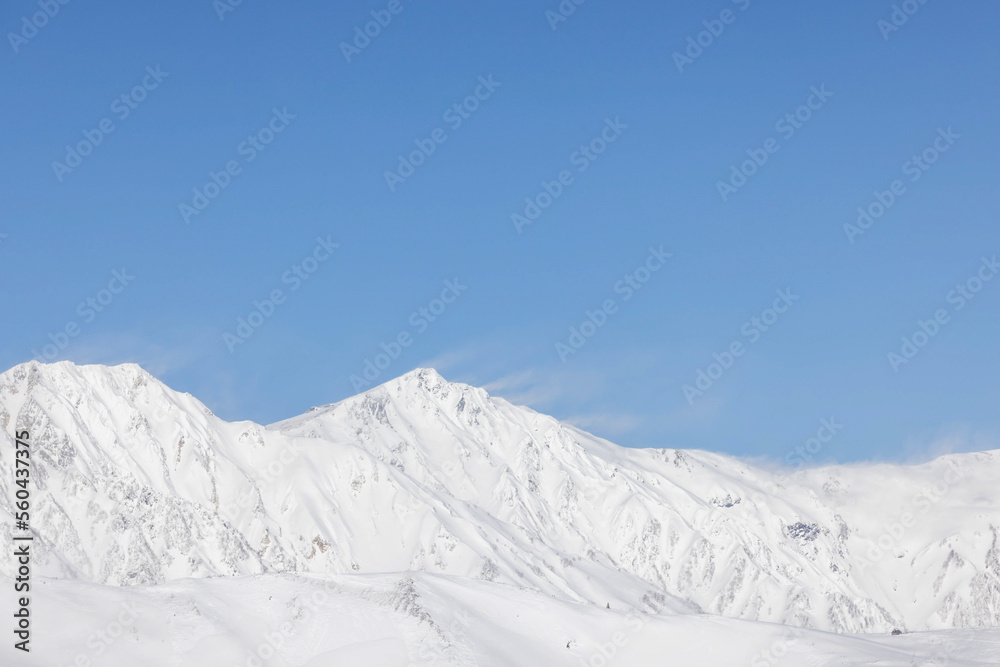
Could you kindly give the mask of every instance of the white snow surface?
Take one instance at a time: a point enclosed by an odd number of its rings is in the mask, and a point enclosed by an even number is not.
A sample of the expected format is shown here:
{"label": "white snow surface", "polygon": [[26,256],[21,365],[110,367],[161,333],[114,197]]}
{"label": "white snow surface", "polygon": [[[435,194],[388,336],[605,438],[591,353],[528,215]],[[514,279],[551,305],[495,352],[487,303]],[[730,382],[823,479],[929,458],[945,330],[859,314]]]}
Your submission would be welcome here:
{"label": "white snow surface", "polygon": [[[783,636],[785,659],[809,645],[809,655],[849,655],[853,661],[814,664],[922,664],[899,656],[932,656],[950,642],[949,664],[981,664],[977,646],[996,649],[996,630],[962,631],[1000,626],[1000,451],[952,455],[920,465],[854,464],[792,471],[758,467],[732,457],[692,450],[625,448],[422,368],[354,397],[269,426],[222,421],[194,397],[171,390],[135,364],[112,367],[29,362],[0,375],[0,545],[13,549],[13,432],[29,430],[32,446],[34,563],[40,610],[50,603],[86,627],[86,608],[70,603],[93,595],[95,610],[133,601],[150,609],[134,627],[174,609],[171,623],[151,622],[150,635],[179,655],[192,650],[177,635],[183,618],[221,655],[242,644],[235,618],[244,614],[249,627],[274,626],[309,589],[334,590],[337,605],[295,625],[298,633],[323,635],[279,651],[288,665],[304,665],[324,651],[358,656],[384,652],[386,664],[599,664],[593,648],[639,617],[643,628],[616,650],[616,664],[747,664]],[[661,658],[668,638],[726,656],[713,661],[643,662],[643,651]],[[481,631],[451,628],[452,617],[466,607],[480,615]],[[329,613],[358,631],[319,632],[314,618]],[[838,640],[832,633],[887,633],[893,630],[939,632]],[[149,642],[121,639],[114,648],[144,656]],[[76,632],[85,646],[87,632],[73,628],[57,645],[73,652]],[[0,576],[14,577],[14,560],[0,559]],[[417,602],[384,602],[411,594],[427,602],[426,615]]]}
{"label": "white snow surface", "polygon": [[0,654],[0,665],[27,667],[161,667],[798,667],[914,667],[996,667],[1000,648],[1000,629],[934,631],[900,635],[843,635],[715,616],[641,614],[558,600],[533,590],[455,577],[417,573],[389,575],[307,575],[283,574],[177,580],[158,585],[120,588],[63,580],[46,580],[35,587],[33,607],[35,622],[31,653],[12,656],[8,646]]}

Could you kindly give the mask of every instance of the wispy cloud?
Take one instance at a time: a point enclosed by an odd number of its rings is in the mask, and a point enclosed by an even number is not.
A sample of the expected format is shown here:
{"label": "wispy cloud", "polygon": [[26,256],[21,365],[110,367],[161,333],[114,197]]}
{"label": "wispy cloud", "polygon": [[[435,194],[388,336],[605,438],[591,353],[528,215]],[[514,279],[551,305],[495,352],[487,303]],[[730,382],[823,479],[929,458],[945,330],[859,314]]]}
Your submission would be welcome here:
{"label": "wispy cloud", "polygon": [[995,450],[1000,449],[1000,434],[976,430],[967,425],[951,425],[926,438],[914,438],[904,443],[902,451],[903,462],[914,464],[923,463],[948,454]]}
{"label": "wispy cloud", "polygon": [[482,385],[488,392],[501,396],[512,403],[538,408],[542,408],[563,404],[581,404],[601,397],[605,390],[606,376],[591,370],[575,370],[563,368],[530,368],[507,374]]}
{"label": "wispy cloud", "polygon": [[637,415],[621,413],[592,413],[572,416],[562,420],[583,430],[589,431],[599,435],[616,435],[633,431],[643,424],[643,419]]}
{"label": "wispy cloud", "polygon": [[463,363],[476,359],[477,355],[476,349],[472,346],[466,346],[462,348],[441,353],[436,356],[421,362],[415,366],[419,368],[432,368],[443,374],[450,370],[452,370]]}
{"label": "wispy cloud", "polygon": [[208,331],[185,336],[186,343],[182,345],[165,345],[149,340],[141,334],[132,332],[114,333],[98,333],[84,337],[67,349],[65,357],[75,363],[115,365],[123,363],[136,363],[158,378],[177,372],[201,360],[207,355],[216,341],[216,337]]}
{"label": "wispy cloud", "polygon": [[[449,380],[462,382],[481,387],[494,396],[556,417],[579,428],[613,439],[641,431],[648,425],[641,415],[622,405],[608,390],[617,374],[633,375],[651,367],[659,359],[647,351],[630,349],[601,354],[594,350],[589,363],[561,364],[546,344],[531,350],[510,341],[523,339],[516,336],[494,336],[487,340],[480,340],[440,354],[417,365],[435,368]],[[715,401],[706,401],[694,411],[707,414],[688,415],[687,420],[708,421],[717,413]],[[637,385],[636,391],[646,391],[645,386]],[[677,414],[677,421],[685,420]]]}

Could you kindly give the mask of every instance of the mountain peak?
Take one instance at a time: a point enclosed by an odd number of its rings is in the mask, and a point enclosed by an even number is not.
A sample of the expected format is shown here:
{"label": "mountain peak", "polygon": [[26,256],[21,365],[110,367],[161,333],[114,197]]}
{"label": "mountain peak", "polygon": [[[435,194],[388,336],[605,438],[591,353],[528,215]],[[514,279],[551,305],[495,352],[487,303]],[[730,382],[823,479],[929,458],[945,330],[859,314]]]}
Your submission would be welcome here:
{"label": "mountain peak", "polygon": [[72,372],[80,374],[98,374],[113,375],[124,374],[132,376],[144,376],[153,377],[137,363],[129,362],[115,365],[93,364],[77,364],[68,360],[55,361],[46,363],[36,360],[31,360],[14,366],[2,374],[20,376],[33,373],[45,373],[50,374]]}
{"label": "mountain peak", "polygon": [[131,363],[109,366],[97,364],[87,365],[79,365],[69,361],[60,361],[49,363],[33,360],[16,365],[0,375],[0,385],[15,389],[23,385],[28,389],[41,384],[50,387],[57,393],[64,391],[71,386],[76,387],[109,385],[119,385],[123,387],[135,387],[151,384],[166,387],[162,383],[137,364]]}
{"label": "mountain peak", "polygon": [[385,383],[380,386],[397,395],[430,395],[442,397],[452,393],[461,394],[473,389],[470,385],[448,381],[433,368],[417,368]]}
{"label": "mountain peak", "polygon": [[420,367],[412,370],[398,377],[397,380],[408,383],[416,383],[421,384],[432,383],[436,384],[438,383],[447,382],[436,369]]}

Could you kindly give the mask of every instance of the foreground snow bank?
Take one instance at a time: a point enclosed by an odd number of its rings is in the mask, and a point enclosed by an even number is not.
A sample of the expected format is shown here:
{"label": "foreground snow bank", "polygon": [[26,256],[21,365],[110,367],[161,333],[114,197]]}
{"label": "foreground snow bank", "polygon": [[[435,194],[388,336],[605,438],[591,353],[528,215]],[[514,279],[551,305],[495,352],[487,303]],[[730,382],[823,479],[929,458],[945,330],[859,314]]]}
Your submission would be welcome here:
{"label": "foreground snow bank", "polygon": [[401,667],[431,665],[494,666],[695,667],[755,667],[948,665],[952,667],[995,666],[1000,652],[1000,629],[939,631],[892,636],[850,636],[791,628],[779,625],[700,615],[648,615],[553,600],[539,592],[480,581],[417,573],[393,575],[277,575],[181,580],[162,585],[124,588],[61,580],[39,580],[34,587],[32,652],[26,656],[5,648],[0,665],[42,666],[143,665],[298,667]]}

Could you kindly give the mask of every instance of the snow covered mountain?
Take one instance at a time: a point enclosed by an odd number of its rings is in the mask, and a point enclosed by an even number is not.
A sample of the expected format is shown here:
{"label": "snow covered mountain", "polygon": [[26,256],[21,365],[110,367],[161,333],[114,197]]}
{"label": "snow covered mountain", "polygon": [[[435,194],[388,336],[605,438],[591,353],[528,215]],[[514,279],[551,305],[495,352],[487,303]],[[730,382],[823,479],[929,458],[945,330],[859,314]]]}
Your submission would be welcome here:
{"label": "snow covered mountain", "polygon": [[[358,396],[270,426],[220,420],[195,398],[172,391],[136,365],[111,367],[26,363],[0,375],[0,508],[0,545],[12,547],[13,431],[29,430],[33,445],[35,575],[113,585],[159,584],[185,578],[289,572],[363,576],[413,571],[519,586],[562,604],[583,603],[613,610],[672,613],[699,612],[842,633],[1000,626],[1000,452],[951,455],[920,466],[856,465],[773,472],[729,457],[698,451],[625,449],[468,385],[448,383],[432,370],[417,370]],[[12,560],[4,559],[0,573],[12,576]]]}

